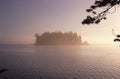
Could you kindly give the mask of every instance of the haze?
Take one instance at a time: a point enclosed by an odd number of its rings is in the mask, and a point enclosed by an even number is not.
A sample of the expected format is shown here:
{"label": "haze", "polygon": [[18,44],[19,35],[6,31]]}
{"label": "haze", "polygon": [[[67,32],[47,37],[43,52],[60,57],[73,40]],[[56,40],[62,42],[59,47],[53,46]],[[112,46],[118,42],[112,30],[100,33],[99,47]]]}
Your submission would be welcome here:
{"label": "haze", "polygon": [[111,32],[112,29],[115,29],[116,33],[120,33],[120,22],[119,24],[120,16],[120,8],[113,14],[109,14],[107,17],[109,18],[105,21],[102,21],[100,24],[96,25],[82,25],[81,22],[86,16],[87,14],[87,12],[85,12],[86,9],[90,7],[90,5],[94,3],[94,0],[0,0],[0,43],[3,44],[27,44],[34,43],[35,37],[34,39],[34,34],[36,33],[40,33],[48,31],[60,31],[64,32],[67,31],[71,31],[76,32],[81,35],[83,40],[87,40],[89,43],[100,44],[109,43],[113,43],[113,38],[114,38]]}

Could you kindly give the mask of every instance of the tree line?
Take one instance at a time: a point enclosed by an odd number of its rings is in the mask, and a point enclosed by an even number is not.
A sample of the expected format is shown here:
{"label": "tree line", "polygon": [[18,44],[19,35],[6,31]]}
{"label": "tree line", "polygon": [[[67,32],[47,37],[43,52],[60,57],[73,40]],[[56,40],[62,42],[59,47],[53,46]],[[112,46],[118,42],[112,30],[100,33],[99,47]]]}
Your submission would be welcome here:
{"label": "tree line", "polygon": [[82,44],[82,41],[81,36],[74,32],[70,32],[72,31],[68,32],[63,32],[65,33],[61,32],[45,32],[40,35],[37,33],[35,35],[36,39],[35,44],[38,45],[74,45],[78,44],[76,45]]}

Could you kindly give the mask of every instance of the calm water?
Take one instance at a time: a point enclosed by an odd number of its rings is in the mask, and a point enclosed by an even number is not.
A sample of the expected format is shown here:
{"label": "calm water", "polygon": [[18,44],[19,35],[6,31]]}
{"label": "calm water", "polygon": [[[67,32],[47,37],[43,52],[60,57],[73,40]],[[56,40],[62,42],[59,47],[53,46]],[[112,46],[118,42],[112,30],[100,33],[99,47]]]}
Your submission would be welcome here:
{"label": "calm water", "polygon": [[81,46],[41,46],[37,47],[33,45],[0,45],[0,69],[5,68],[9,69],[9,71],[4,73],[0,75],[0,79],[120,79],[120,47],[116,46],[99,46],[95,45]]}

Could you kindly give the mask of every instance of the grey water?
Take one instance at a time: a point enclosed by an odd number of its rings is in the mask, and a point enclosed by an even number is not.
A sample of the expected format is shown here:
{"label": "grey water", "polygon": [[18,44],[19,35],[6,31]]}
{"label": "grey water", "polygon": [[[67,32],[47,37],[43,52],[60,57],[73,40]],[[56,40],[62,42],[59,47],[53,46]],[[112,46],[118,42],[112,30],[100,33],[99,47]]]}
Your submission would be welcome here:
{"label": "grey water", "polygon": [[120,47],[111,45],[86,45],[78,46],[80,45],[68,46],[43,46],[25,45],[0,45],[0,69],[5,68],[9,70],[0,75],[0,79],[120,79]]}

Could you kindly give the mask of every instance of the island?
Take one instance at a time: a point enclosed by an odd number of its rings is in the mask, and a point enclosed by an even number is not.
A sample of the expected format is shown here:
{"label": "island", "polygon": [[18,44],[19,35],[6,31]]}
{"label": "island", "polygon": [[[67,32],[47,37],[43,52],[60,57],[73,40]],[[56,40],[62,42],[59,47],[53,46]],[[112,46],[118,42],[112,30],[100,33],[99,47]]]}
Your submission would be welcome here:
{"label": "island", "polygon": [[35,41],[35,45],[81,45],[82,44],[82,40],[80,35],[79,35],[75,32],[70,32],[72,31],[68,32],[48,32],[40,33],[42,34],[36,33],[35,36],[36,40]]}

